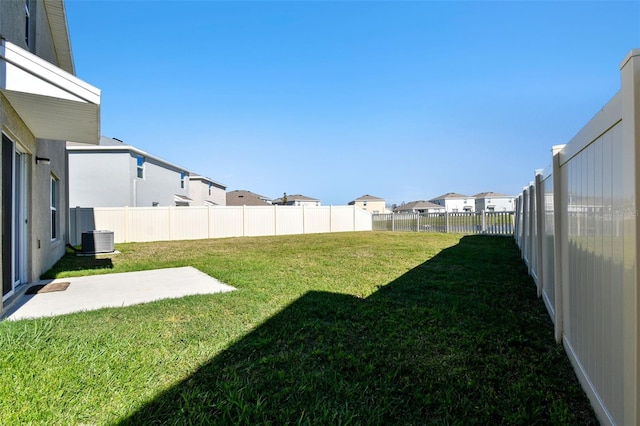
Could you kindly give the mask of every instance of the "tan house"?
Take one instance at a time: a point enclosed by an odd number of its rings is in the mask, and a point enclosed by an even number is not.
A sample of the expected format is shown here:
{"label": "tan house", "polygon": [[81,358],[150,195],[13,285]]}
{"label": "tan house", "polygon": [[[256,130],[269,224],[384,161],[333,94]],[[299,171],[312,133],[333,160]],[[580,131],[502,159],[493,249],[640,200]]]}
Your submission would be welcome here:
{"label": "tan house", "polygon": [[0,261],[2,268],[2,306],[25,288],[24,284],[36,280],[64,254],[68,236],[68,182],[65,140],[96,145],[100,137],[100,90],[76,77],[67,26],[65,7],[62,0],[0,1],[0,127],[2,135],[2,148],[0,152],[2,178],[0,220],[2,224],[2,254]]}
{"label": "tan house", "polygon": [[362,209],[370,212],[374,214],[381,214],[387,212],[385,200],[381,198],[366,194],[348,203],[348,205],[354,205]]}

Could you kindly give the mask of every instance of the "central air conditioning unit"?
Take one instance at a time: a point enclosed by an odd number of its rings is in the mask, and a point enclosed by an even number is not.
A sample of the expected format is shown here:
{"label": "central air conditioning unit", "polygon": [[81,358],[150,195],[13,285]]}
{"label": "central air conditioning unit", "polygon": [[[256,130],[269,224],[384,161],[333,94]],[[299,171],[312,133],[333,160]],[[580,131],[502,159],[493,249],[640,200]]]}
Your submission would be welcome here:
{"label": "central air conditioning unit", "polygon": [[87,231],[82,233],[82,253],[89,254],[106,253],[110,253],[114,252],[114,235],[113,231],[101,230],[94,230],[92,231]]}

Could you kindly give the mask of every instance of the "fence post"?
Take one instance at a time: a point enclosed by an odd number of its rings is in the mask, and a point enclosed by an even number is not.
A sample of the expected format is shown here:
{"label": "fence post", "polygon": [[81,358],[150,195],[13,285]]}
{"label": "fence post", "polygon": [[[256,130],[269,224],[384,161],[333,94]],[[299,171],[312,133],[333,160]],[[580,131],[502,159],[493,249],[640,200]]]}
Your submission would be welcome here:
{"label": "fence post", "polygon": [[246,205],[243,205],[242,208],[242,221],[243,227],[242,232],[242,236],[246,236],[246,224],[247,220],[246,209]]}
{"label": "fence post", "polygon": [[[534,275],[534,266],[532,261],[535,248],[535,237],[534,232],[535,218],[532,214],[535,208],[535,187],[532,181],[529,187],[528,198],[529,198],[528,209],[528,234],[529,238],[527,242],[528,250],[528,269],[529,275]],[[536,284],[537,286],[537,279]]]}
{"label": "fence post", "polygon": [[567,267],[568,248],[565,237],[565,231],[562,217],[565,213],[565,208],[562,203],[563,195],[563,178],[561,175],[560,152],[565,145],[560,145],[552,147],[553,203],[554,237],[554,303],[555,309],[554,334],[557,342],[561,344],[563,333],[563,285],[564,281],[563,276],[563,269]]}
{"label": "fence post", "polygon": [[445,211],[445,233],[449,233],[449,212],[447,211]]}
{"label": "fence post", "polygon": [[486,233],[486,210],[483,209],[481,212],[482,216],[482,220],[481,231],[482,233]]}
{"label": "fence post", "polygon": [[274,213],[274,235],[278,235],[277,231],[278,227],[277,208],[277,204],[275,204],[273,205]]}
{"label": "fence post", "polygon": [[634,49],[626,56],[621,65],[622,127],[622,139],[623,161],[621,165],[625,175],[623,187],[623,242],[625,249],[623,262],[625,271],[622,284],[623,294],[623,371],[628,372],[625,376],[623,385],[624,393],[623,410],[625,424],[638,424],[640,420],[639,390],[640,386],[640,357],[638,351],[640,340],[638,335],[640,318],[638,295],[639,280],[637,263],[640,250],[638,232],[638,203],[640,199],[640,154],[638,146],[640,142],[640,49]]}
{"label": "fence post", "polygon": [[542,242],[544,233],[542,229],[543,201],[544,195],[542,189],[542,170],[536,171],[535,180],[535,190],[536,218],[535,216],[536,224],[536,234],[535,238],[536,246],[536,262],[537,288],[538,297],[542,297],[543,279]]}
{"label": "fence post", "polygon": [[355,233],[356,229],[356,207],[354,203],[353,208],[353,230]]}
{"label": "fence post", "polygon": [[306,234],[306,205],[303,205],[302,208],[302,224],[303,234]]}
{"label": "fence post", "polygon": [[130,224],[130,220],[129,207],[125,206],[124,210],[125,236],[125,242],[129,242],[130,240],[129,232]]}
{"label": "fence post", "polygon": [[392,215],[392,229],[390,230],[395,231],[395,215]]}

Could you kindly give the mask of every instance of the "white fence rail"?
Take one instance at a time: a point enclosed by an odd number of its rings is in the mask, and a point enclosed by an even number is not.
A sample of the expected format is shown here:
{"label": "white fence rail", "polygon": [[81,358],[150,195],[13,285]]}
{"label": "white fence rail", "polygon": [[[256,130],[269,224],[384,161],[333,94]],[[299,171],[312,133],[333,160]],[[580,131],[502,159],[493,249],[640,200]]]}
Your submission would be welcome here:
{"label": "white fence rail", "polygon": [[203,206],[201,207],[154,207],[84,208],[78,207],[70,209],[70,244],[75,245],[81,244],[83,232],[94,230],[109,230],[114,232],[114,243],[201,239],[246,236],[258,236],[358,231],[371,231],[371,214],[354,206],[320,206],[316,207],[276,206]]}
{"label": "white fence rail", "polygon": [[566,145],[553,148],[552,167],[536,172],[534,181],[524,189],[517,202],[515,237],[527,265],[555,325],[556,338],[562,342],[578,376],[602,424],[640,425],[640,301],[638,265],[640,250],[638,207],[640,200],[640,50],[632,50],[621,65],[622,85],[619,93]]}
{"label": "white fence rail", "polygon": [[454,212],[440,213],[374,214],[372,218],[373,222],[372,226],[373,230],[427,232],[461,233],[472,234],[514,235],[514,212],[495,212],[483,211],[481,212]]}

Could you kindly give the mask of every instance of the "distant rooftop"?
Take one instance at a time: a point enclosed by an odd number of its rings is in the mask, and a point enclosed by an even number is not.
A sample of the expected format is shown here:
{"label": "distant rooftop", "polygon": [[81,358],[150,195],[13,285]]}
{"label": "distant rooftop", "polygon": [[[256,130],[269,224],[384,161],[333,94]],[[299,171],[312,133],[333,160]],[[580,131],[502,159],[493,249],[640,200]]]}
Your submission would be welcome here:
{"label": "distant rooftop", "polygon": [[404,204],[395,208],[394,211],[417,210],[436,209],[444,209],[444,207],[440,205],[427,201],[423,200],[418,200],[420,201],[415,201]]}
{"label": "distant rooftop", "polygon": [[268,206],[272,204],[269,201],[270,199],[261,195],[244,190],[234,190],[226,193],[226,206]]}
{"label": "distant rooftop", "polygon": [[513,198],[513,196],[511,196],[499,193],[493,192],[484,192],[474,195],[474,198]]}
{"label": "distant rooftop", "polygon": [[458,193],[450,192],[437,197],[433,198],[429,201],[438,200],[448,199],[467,198],[474,198],[467,195],[462,194]]}
{"label": "distant rooftop", "polygon": [[348,203],[348,205],[352,205],[359,201],[386,201],[382,198],[366,194]]}

